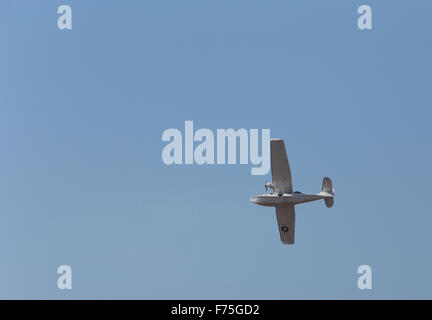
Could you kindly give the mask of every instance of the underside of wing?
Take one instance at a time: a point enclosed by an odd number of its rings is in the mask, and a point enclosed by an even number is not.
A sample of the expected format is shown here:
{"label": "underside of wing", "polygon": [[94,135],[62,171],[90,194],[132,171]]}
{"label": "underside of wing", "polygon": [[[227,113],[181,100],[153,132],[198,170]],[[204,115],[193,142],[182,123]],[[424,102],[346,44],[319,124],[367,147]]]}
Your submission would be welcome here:
{"label": "underside of wing", "polygon": [[274,188],[275,193],[293,193],[291,174],[287,156],[284,141],[281,139],[271,139],[271,161],[272,177]]}
{"label": "underside of wing", "polygon": [[276,213],[280,236],[282,243],[287,244],[294,244],[295,232],[295,209],[294,205],[283,207],[276,207]]}

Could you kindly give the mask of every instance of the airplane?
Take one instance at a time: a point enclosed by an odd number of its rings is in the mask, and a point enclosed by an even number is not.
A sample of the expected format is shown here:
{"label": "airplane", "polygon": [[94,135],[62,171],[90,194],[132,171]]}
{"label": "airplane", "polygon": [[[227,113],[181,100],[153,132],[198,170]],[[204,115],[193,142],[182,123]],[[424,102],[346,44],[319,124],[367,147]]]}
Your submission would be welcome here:
{"label": "airplane", "polygon": [[270,139],[271,149],[271,161],[272,183],[267,182],[265,185],[266,190],[273,189],[274,192],[251,197],[250,201],[259,205],[266,206],[275,207],[281,242],[284,244],[294,244],[295,228],[295,205],[302,203],[323,199],[328,208],[333,207],[335,195],[331,179],[327,177],[323,177],[322,191],[317,194],[304,194],[298,191],[293,191],[290,168],[283,139]]}

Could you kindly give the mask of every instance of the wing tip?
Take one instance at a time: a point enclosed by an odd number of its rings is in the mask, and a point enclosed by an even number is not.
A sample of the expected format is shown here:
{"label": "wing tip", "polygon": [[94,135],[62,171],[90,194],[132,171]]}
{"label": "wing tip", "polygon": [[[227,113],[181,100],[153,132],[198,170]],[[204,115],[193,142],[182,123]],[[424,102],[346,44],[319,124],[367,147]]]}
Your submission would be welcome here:
{"label": "wing tip", "polygon": [[282,241],[281,243],[285,245],[293,245],[294,243],[294,241]]}

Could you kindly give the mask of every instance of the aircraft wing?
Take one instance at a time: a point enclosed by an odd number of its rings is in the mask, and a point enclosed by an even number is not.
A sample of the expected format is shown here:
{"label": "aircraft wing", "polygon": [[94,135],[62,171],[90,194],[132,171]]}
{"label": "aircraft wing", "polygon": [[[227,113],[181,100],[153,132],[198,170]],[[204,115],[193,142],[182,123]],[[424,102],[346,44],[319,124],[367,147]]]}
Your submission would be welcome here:
{"label": "aircraft wing", "polygon": [[285,244],[294,244],[295,230],[295,210],[294,205],[283,207],[276,207],[276,213],[281,241]]}
{"label": "aircraft wing", "polygon": [[285,147],[283,139],[271,139],[271,163],[272,177],[274,188],[274,193],[293,193],[291,174],[287,156]]}

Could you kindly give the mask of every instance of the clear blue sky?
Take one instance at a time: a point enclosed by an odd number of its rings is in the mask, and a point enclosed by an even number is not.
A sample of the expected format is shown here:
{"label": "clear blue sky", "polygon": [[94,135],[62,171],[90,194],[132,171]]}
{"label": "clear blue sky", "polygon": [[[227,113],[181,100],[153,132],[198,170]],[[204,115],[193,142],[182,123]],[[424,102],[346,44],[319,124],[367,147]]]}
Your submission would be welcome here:
{"label": "clear blue sky", "polygon": [[[378,298],[432,298],[431,225],[431,146],[432,2],[427,0],[407,1],[334,0],[322,1],[225,0],[147,1],[40,1],[0,1],[0,298],[144,298],[243,298],[266,299],[321,298],[373,299]],[[168,128],[183,128],[185,120],[193,120],[197,128],[271,128],[271,136],[285,139],[296,191],[320,192],[323,175],[332,177],[336,192],[335,206],[328,210],[322,201],[297,206],[296,244],[292,247],[280,244],[274,209],[255,206],[248,197],[265,192],[263,186],[270,176],[251,176],[249,165],[214,166],[165,166],[161,159],[163,131]],[[372,5],[374,30],[360,31],[357,27],[357,7],[363,4]],[[57,6],[68,3],[73,9],[73,30],[57,30]],[[365,292],[357,289],[357,266],[369,264],[373,272],[373,290]],[[73,290],[57,289],[57,266],[64,264],[72,266]]]}

